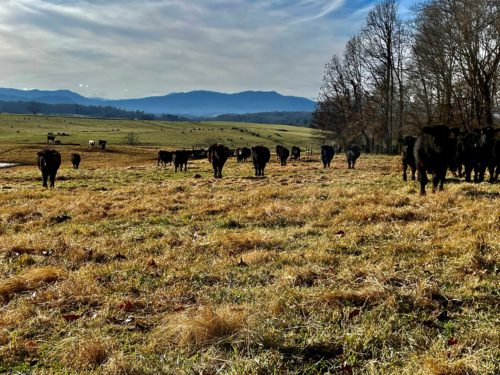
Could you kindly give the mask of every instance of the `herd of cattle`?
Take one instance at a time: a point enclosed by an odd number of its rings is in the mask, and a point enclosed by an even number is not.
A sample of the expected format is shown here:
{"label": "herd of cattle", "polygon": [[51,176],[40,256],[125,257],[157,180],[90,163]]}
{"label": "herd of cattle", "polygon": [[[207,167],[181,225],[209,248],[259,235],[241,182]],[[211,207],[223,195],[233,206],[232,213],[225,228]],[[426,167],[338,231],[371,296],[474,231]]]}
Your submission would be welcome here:
{"label": "herd of cattle", "polygon": [[404,137],[402,151],[403,173],[403,179],[407,181],[407,170],[410,166],[412,173],[412,179],[415,180],[416,171],[420,185],[420,194],[425,196],[425,186],[428,181],[427,172],[432,174],[433,191],[442,190],[444,184],[447,171],[451,170],[452,174],[461,177],[464,171],[466,181],[471,183],[471,174],[474,173],[473,181],[477,183],[484,181],[486,169],[489,173],[489,182],[493,183],[497,180],[500,170],[500,139],[498,138],[499,128],[485,127],[469,132],[462,132],[457,128],[450,128],[444,125],[438,125],[431,127],[425,127],[422,132],[417,138],[410,136]]}
{"label": "herd of cattle", "polygon": [[[448,169],[455,175],[461,176],[464,170],[466,182],[470,182],[472,172],[474,172],[474,182],[483,182],[486,170],[489,170],[489,182],[497,181],[500,170],[500,141],[497,137],[498,129],[487,127],[468,133],[464,133],[455,128],[450,128],[443,125],[437,125],[432,127],[425,127],[419,137],[407,136],[402,141],[403,178],[406,182],[408,166],[411,170],[411,177],[414,181],[417,174],[420,185],[420,194],[425,196],[425,187],[428,181],[427,172],[432,174],[433,191],[442,190]],[[245,147],[232,150],[221,144],[214,144],[206,150],[179,150],[173,151],[159,150],[157,158],[157,165],[174,165],[175,172],[182,171],[187,171],[188,160],[207,158],[212,165],[215,178],[222,178],[222,170],[229,157],[235,156],[238,162],[244,162],[251,158],[255,171],[255,176],[264,176],[265,167],[271,158],[270,149],[264,146],[257,146],[250,148]],[[37,164],[42,173],[43,186],[47,188],[47,183],[50,178],[50,186],[54,187],[55,178],[61,163],[61,157],[58,151],[51,149],[46,149],[38,153]],[[276,148],[276,155],[282,166],[286,166],[288,158],[292,160],[300,160],[301,154],[301,149],[295,145],[291,150],[279,144]],[[355,144],[351,144],[346,151],[346,157],[349,168],[354,168],[355,164],[361,153],[361,148]],[[321,148],[321,159],[324,168],[328,168],[335,154],[335,148],[324,144]],[[74,169],[78,169],[81,159],[80,154],[71,154],[71,161]]]}

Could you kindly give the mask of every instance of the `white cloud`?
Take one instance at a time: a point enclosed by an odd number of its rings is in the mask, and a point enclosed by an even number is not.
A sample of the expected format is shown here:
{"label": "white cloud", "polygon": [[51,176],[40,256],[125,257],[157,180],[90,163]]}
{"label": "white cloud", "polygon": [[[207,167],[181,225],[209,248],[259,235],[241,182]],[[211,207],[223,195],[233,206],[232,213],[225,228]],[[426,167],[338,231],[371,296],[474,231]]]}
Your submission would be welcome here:
{"label": "white cloud", "polygon": [[[0,6],[0,70],[5,73],[0,78],[0,86],[21,87],[25,86],[49,89],[67,88],[86,94],[89,86],[105,97],[116,98],[123,96],[135,97],[198,89],[205,89],[232,92],[246,90],[274,90],[289,94],[315,97],[319,89],[324,65],[335,50],[340,51],[348,38],[358,30],[365,14],[346,14],[344,0],[142,0],[3,0]],[[361,8],[367,5],[365,0],[358,0]]]}

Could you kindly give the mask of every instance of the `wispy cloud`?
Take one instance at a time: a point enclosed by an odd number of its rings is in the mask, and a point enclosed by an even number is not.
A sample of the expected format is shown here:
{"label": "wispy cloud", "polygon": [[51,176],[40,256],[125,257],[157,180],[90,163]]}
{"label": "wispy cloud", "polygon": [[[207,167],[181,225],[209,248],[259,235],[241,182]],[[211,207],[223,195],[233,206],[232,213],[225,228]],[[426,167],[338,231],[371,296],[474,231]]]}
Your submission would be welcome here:
{"label": "wispy cloud", "polygon": [[323,66],[335,50],[340,50],[347,39],[359,29],[371,0],[245,0],[3,0],[0,6],[0,70],[5,73],[0,77],[0,86],[73,89],[85,95],[99,95],[113,98],[163,94],[168,92],[207,89],[233,92],[250,89],[276,90],[284,93],[314,97],[319,89]]}

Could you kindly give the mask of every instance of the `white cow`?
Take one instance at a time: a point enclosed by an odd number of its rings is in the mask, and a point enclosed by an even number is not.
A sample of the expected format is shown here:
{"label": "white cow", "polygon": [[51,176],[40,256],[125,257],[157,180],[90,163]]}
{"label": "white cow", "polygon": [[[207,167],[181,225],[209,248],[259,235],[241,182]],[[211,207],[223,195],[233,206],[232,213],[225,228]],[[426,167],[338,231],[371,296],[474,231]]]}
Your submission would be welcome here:
{"label": "white cow", "polygon": [[95,141],[93,140],[89,140],[89,147],[93,147],[91,148],[95,147]]}

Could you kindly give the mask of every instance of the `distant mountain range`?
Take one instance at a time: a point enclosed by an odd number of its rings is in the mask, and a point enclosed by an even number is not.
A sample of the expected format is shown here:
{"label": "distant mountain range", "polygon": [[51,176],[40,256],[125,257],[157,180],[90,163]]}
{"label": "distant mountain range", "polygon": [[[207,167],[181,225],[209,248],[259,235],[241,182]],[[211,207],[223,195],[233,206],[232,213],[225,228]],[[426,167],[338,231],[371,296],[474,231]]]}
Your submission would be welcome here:
{"label": "distant mountain range", "polygon": [[88,106],[111,106],[130,111],[142,111],[153,114],[167,114],[201,116],[214,116],[222,114],[241,114],[263,112],[273,112],[277,111],[284,112],[290,111],[313,112],[316,103],[306,98],[291,96],[285,96],[273,91],[248,91],[231,94],[208,91],[194,91],[183,93],[173,93],[163,96],[157,96],[134,99],[110,100],[99,98],[87,98],[69,90],[57,90],[53,91],[41,90],[22,90],[7,88],[0,88],[0,101],[39,102],[49,104],[76,104]]}

